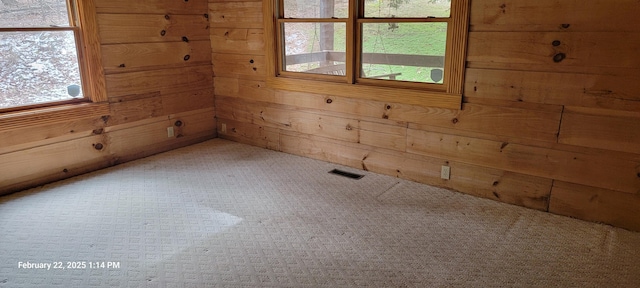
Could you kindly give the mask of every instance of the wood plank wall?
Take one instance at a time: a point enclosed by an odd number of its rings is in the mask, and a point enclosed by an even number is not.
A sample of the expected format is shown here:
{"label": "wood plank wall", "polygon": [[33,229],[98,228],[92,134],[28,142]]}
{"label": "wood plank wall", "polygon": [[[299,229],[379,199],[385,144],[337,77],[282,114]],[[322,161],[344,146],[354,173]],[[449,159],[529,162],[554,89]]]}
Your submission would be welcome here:
{"label": "wood plank wall", "polygon": [[[147,0],[143,1],[115,0],[95,0],[102,55],[102,61],[106,77],[108,103],[92,104],[80,112],[62,113],[55,111],[35,117],[28,113],[20,117],[0,115],[0,194],[11,192],[105,167],[216,137],[208,6],[207,0],[177,1]],[[174,137],[168,137],[167,127],[174,127]]]}
{"label": "wood plank wall", "polygon": [[[452,189],[469,194],[558,214],[640,230],[640,127],[640,59],[637,52],[640,47],[640,4],[637,0],[537,1],[502,0],[473,0],[463,108],[459,110],[436,109],[393,102],[377,102],[326,94],[314,94],[274,90],[266,87],[266,81],[262,1],[209,0],[216,98],[217,128],[220,137],[271,149],[318,159]],[[451,166],[451,180],[440,180],[441,165]]]}

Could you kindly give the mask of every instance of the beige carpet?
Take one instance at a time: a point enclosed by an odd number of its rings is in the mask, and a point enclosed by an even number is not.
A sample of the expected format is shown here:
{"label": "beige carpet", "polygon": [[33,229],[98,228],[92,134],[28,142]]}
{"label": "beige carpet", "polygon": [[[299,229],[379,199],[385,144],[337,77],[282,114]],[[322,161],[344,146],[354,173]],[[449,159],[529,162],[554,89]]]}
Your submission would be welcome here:
{"label": "beige carpet", "polygon": [[[0,287],[422,287],[638,287],[640,283],[640,234],[490,201],[393,178],[217,139],[50,185],[0,198]],[[364,178],[355,180],[326,173],[334,167],[366,174]],[[61,263],[64,269],[28,269],[19,267],[19,263]]]}

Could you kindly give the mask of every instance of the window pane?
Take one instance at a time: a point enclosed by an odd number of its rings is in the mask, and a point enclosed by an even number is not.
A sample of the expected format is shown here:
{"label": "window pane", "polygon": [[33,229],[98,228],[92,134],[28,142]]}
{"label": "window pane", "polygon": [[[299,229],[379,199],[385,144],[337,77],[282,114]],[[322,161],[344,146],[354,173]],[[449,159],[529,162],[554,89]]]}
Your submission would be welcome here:
{"label": "window pane", "polygon": [[451,4],[451,0],[365,0],[365,17],[370,18],[389,18],[393,17],[404,18],[417,18],[438,17],[442,17],[446,18],[450,17]]}
{"label": "window pane", "polygon": [[0,3],[0,27],[50,27],[54,26],[69,27],[69,19],[65,0],[2,0]]}
{"label": "window pane", "polygon": [[290,18],[348,18],[348,0],[284,0],[284,18]]}
{"label": "window pane", "polygon": [[76,49],[73,31],[60,31],[54,32],[48,31],[46,32],[20,32],[0,33],[0,108],[71,99],[75,97],[82,97],[82,90],[78,88],[81,83]]}
{"label": "window pane", "polygon": [[361,73],[361,78],[368,78],[433,83],[442,83],[442,77],[444,70],[444,60],[446,45],[447,23],[364,23],[363,28],[363,49]]}
{"label": "window pane", "polygon": [[318,74],[339,75],[344,75],[345,71],[344,64],[345,64],[346,38],[345,34],[346,30],[346,23],[284,23],[284,30],[285,54],[283,66],[285,71],[301,72]]}

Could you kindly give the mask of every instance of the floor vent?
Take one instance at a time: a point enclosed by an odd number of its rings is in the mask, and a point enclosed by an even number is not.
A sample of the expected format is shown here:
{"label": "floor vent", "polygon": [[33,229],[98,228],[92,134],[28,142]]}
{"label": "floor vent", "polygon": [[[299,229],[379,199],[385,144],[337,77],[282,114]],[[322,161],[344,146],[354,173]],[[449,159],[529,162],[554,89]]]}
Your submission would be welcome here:
{"label": "floor vent", "polygon": [[346,177],[357,180],[362,178],[365,176],[363,175],[357,174],[340,170],[336,169],[331,170],[333,171],[329,171],[329,173]]}

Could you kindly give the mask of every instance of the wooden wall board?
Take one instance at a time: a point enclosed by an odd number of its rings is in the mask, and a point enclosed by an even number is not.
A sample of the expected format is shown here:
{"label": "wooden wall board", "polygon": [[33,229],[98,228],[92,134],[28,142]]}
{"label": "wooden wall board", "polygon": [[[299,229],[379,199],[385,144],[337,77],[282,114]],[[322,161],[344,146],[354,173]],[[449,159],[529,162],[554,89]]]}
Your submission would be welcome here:
{"label": "wooden wall board", "polygon": [[561,115],[560,111],[556,112],[550,111],[539,111],[506,107],[471,104],[465,104],[461,110],[430,108],[407,105],[391,105],[391,109],[387,110],[386,115],[392,120],[449,128],[453,131],[462,130],[498,135],[508,136],[539,141],[556,142]]}
{"label": "wooden wall board", "polygon": [[[570,33],[558,32],[469,32],[469,45],[467,61],[474,62],[538,64],[548,68],[544,71],[553,71],[553,66],[564,66],[575,72],[586,72],[580,67],[615,67],[636,68],[640,66],[640,59],[635,56],[640,47],[640,33],[636,32],[574,32]],[[554,62],[554,58],[562,53],[566,56],[558,62]],[[560,41],[558,46],[553,45],[554,41]]]}
{"label": "wooden wall board", "polygon": [[139,71],[144,70],[202,65],[211,63],[211,50],[209,41],[192,41],[188,42],[145,43],[131,44],[119,44],[103,45],[102,48],[104,69],[107,74]]}
{"label": "wooden wall board", "polygon": [[619,110],[640,111],[640,69],[622,70],[630,74],[622,75],[614,75],[567,73],[481,69],[469,68],[466,73],[465,96],[474,98],[508,100],[521,102],[602,108]]}
{"label": "wooden wall board", "polygon": [[559,180],[630,193],[637,193],[640,188],[640,162],[613,158],[597,148],[588,153],[580,153],[487,140],[419,130],[408,129],[407,152],[471,164],[540,177]]}
{"label": "wooden wall board", "polygon": [[97,13],[104,13],[127,14],[198,14],[203,15],[207,13],[208,5],[208,0],[176,1],[152,0],[141,0],[137,1],[123,0],[96,0],[95,2]]}
{"label": "wooden wall board", "polygon": [[98,14],[97,19],[99,26],[100,43],[104,44],[144,43],[159,42],[182,42],[184,36],[189,41],[203,40],[208,42],[209,38],[209,20],[203,15],[173,15],[167,18],[165,15],[143,14]]}
{"label": "wooden wall board", "polygon": [[217,113],[220,118],[230,119],[242,122],[257,124],[280,129],[320,135],[330,138],[339,139],[352,142],[358,142],[359,124],[357,120],[320,114],[310,113],[306,111],[289,110],[282,106],[261,102],[256,102],[250,103],[243,101],[237,101],[228,99],[216,99],[216,103],[225,103],[216,105],[218,108]]}
{"label": "wooden wall board", "polygon": [[150,93],[173,94],[181,92],[198,90],[211,88],[213,85],[213,75],[211,65],[194,66],[171,68],[145,71],[106,75],[106,81],[110,99],[124,96],[139,95],[142,97]]}
{"label": "wooden wall board", "polygon": [[[0,186],[4,192],[6,187],[26,185],[29,183],[37,183],[44,178],[48,179],[52,176],[63,178],[69,177],[74,174],[73,170],[89,166],[102,166],[109,162],[109,155],[105,140],[104,135],[95,135],[82,138],[59,142],[52,144],[0,155]],[[103,149],[97,149],[97,143],[103,144]]]}
{"label": "wooden wall board", "polygon": [[560,143],[572,145],[589,147],[640,154],[640,111],[632,112],[574,107],[567,106],[565,110],[558,140]]}
{"label": "wooden wall board", "polygon": [[264,24],[263,20],[262,1],[226,2],[209,2],[209,13],[211,21],[211,27],[222,28],[263,28]]}
{"label": "wooden wall board", "polygon": [[85,117],[72,118],[67,121],[20,128],[8,130],[0,130],[0,154],[4,154],[52,144],[86,137],[102,133],[101,130],[106,124],[102,116],[95,116],[89,115]]}
{"label": "wooden wall board", "polygon": [[359,124],[359,133],[358,142],[366,145],[404,152],[406,149],[406,137],[407,127],[395,126],[372,122],[360,121]]}
{"label": "wooden wall board", "polygon": [[[186,143],[198,142],[206,139],[210,139],[216,136],[215,130],[214,109],[211,108],[179,114],[169,117],[166,116],[155,118],[154,121],[147,124],[135,126],[114,126],[107,130],[107,134],[109,141],[109,148],[118,163],[147,156],[167,150],[171,147],[188,145]],[[167,130],[168,127],[174,127],[175,137],[168,137]],[[175,125],[176,121],[182,121],[181,126]]]}
{"label": "wooden wall board", "polygon": [[279,147],[280,139],[279,141],[280,130],[276,128],[231,120],[229,119],[217,118],[217,126],[218,136],[221,138],[233,141],[269,149],[279,151]]}
{"label": "wooden wall board", "polygon": [[213,67],[216,77],[240,78],[244,80],[264,80],[266,76],[265,56],[261,55],[247,55],[225,54],[217,54],[215,53],[212,55]]}
{"label": "wooden wall board", "polygon": [[471,11],[471,30],[476,31],[598,31],[604,32],[640,31],[640,22],[637,17],[640,13],[640,4],[634,0],[618,0],[614,1],[606,0],[571,1],[543,0],[533,1],[505,0],[485,0],[481,1],[472,1]]}
{"label": "wooden wall board", "polygon": [[640,213],[640,194],[636,193],[624,193],[559,181],[555,181],[551,195],[551,199],[549,209],[551,213],[573,217],[589,221],[600,222],[636,231],[640,231],[640,219],[638,216]]}
{"label": "wooden wall board", "polygon": [[[280,144],[281,150],[285,152],[348,166],[358,169],[379,173],[458,191],[477,196],[545,211],[547,210],[552,180],[510,172],[413,154],[377,148],[357,143],[353,143],[306,134],[289,131],[281,131]],[[450,165],[452,173],[450,180],[444,180],[440,178],[440,170],[442,165]]]}
{"label": "wooden wall board", "polygon": [[212,49],[214,53],[235,54],[265,55],[265,48],[264,31],[260,29],[232,28],[210,28],[211,33],[210,37]]}

